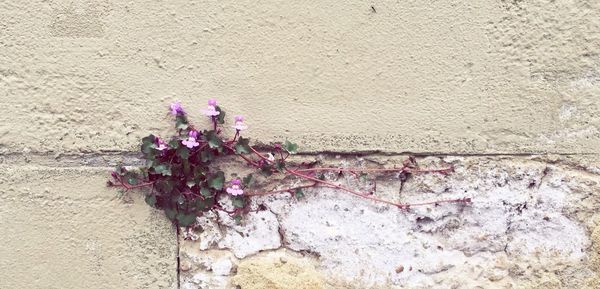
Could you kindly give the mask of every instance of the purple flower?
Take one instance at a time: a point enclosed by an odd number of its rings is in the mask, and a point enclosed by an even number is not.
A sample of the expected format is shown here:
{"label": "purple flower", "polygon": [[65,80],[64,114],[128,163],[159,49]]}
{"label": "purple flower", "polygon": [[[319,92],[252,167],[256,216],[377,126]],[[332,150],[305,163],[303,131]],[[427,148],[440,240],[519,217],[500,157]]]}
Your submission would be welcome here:
{"label": "purple flower", "polygon": [[161,140],[161,139],[157,137],[155,143],[156,141],[156,147],[157,145],[156,149],[160,151],[162,151],[168,148],[168,147],[165,142]]}
{"label": "purple flower", "polygon": [[191,149],[197,146],[199,146],[199,143],[197,142],[195,137],[191,137],[191,136],[186,140],[182,140],[182,144],[186,146]]}
{"label": "purple flower", "polygon": [[212,117],[216,116],[220,114],[220,111],[217,111],[216,108],[217,103],[216,99],[211,98],[211,99],[208,100],[208,106],[206,110],[201,110],[202,113],[207,116]]}
{"label": "purple flower", "polygon": [[184,114],[184,112],[180,102],[178,100],[170,105],[171,112],[173,115]]}
{"label": "purple flower", "polygon": [[235,117],[235,125],[231,127],[234,128],[238,131],[244,130],[248,128],[248,126],[244,124],[244,117],[240,115],[236,116]]}
{"label": "purple flower", "polygon": [[188,136],[189,134],[189,138],[190,137],[197,139],[198,133],[198,132],[194,130],[190,130]]}
{"label": "purple flower", "polygon": [[230,186],[226,189],[226,192],[231,195],[236,196],[242,195],[244,193],[242,188],[241,187],[241,182],[239,179],[235,179],[230,182]]}

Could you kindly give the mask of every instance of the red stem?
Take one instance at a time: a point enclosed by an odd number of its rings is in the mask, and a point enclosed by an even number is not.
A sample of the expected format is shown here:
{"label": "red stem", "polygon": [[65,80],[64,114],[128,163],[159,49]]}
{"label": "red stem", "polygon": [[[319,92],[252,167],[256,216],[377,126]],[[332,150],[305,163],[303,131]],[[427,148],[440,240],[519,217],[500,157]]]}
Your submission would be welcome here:
{"label": "red stem", "polygon": [[249,146],[253,153],[262,159],[270,163],[270,160],[269,159],[265,157],[261,154],[255,149],[251,146]]}
{"label": "red stem", "polygon": [[[253,166],[258,168],[259,167],[258,164],[253,161],[242,154],[237,154],[236,152],[236,156],[237,155],[244,159],[245,161]],[[235,153],[235,149],[229,145],[223,144],[225,147],[229,149]]]}
{"label": "red stem", "polygon": [[314,181],[320,183],[324,184],[330,187],[338,189],[354,195],[375,201],[384,203],[398,207],[402,208],[407,206],[405,204],[397,203],[378,198],[369,195],[354,191],[343,186],[339,185],[326,181],[306,175],[304,175],[295,171],[287,169],[286,171],[293,175]]}
{"label": "red stem", "polygon": [[[398,203],[382,199],[363,193],[357,192],[343,186],[339,185],[303,174],[298,171],[289,169],[286,168],[286,172],[293,175],[322,184],[332,188],[338,189],[357,196],[377,202],[379,202],[395,206],[399,208],[408,208],[412,206],[422,206],[443,203],[467,203],[471,200],[466,198],[461,199],[443,200],[427,202],[410,204]],[[250,147],[253,153],[262,159],[268,162],[268,159],[262,155],[262,154],[252,147]],[[449,169],[445,169],[431,170],[432,172],[434,171],[438,172],[451,170]],[[377,171],[387,170],[389,171],[390,169],[376,169]],[[418,171],[425,172],[425,170],[420,170]],[[397,171],[400,169],[391,169]]]}
{"label": "red stem", "polygon": [[117,180],[119,181],[119,184],[111,184],[114,186],[119,186],[123,187],[127,190],[129,190],[137,188],[150,186],[154,185],[154,182],[148,182],[135,185],[131,185],[127,184],[123,181],[121,177],[120,176]]}
{"label": "red stem", "polygon": [[400,172],[405,171],[403,172],[418,173],[446,173],[452,171],[453,169],[452,167],[439,169],[413,169],[408,167],[398,168],[383,168],[379,169],[375,168],[345,168],[323,167],[318,168],[298,169],[294,171],[301,172],[324,171],[346,172],[350,172],[354,173],[359,172]]}

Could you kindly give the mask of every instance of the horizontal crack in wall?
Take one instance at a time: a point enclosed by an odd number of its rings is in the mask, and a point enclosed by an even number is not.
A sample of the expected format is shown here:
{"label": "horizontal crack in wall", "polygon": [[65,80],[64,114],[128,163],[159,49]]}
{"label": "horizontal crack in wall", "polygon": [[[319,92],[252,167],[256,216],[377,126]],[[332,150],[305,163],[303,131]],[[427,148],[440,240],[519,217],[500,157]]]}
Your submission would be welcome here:
{"label": "horizontal crack in wall", "polygon": [[[137,166],[143,164],[142,156],[140,152],[120,151],[106,151],[108,152],[90,153],[73,153],[67,154],[59,153],[53,154],[52,152],[44,153],[20,153],[15,152],[0,154],[0,164],[17,165],[27,165],[32,164],[51,167],[75,167],[79,166],[96,167],[111,167],[120,162],[127,166]],[[365,151],[347,152],[324,151],[320,152],[301,152],[295,156],[332,156],[351,157],[374,156],[406,156],[410,155],[420,157],[425,157],[429,156],[438,157],[531,157],[558,156],[590,156],[595,157],[600,156],[600,153],[541,153],[537,152],[517,153],[502,152],[496,153],[462,153],[440,152],[399,152],[395,153],[380,151]]]}

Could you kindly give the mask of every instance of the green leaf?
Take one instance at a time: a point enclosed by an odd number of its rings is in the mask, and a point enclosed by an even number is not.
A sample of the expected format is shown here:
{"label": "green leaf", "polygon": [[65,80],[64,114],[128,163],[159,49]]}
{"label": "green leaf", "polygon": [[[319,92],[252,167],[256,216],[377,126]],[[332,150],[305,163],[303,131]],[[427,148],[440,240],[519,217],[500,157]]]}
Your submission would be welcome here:
{"label": "green leaf", "polygon": [[179,205],[183,205],[185,201],[185,199],[182,195],[178,195],[175,200],[177,201],[175,202]]}
{"label": "green leaf", "polygon": [[303,190],[301,188],[297,188],[294,193],[294,196],[298,199],[300,199],[304,197],[305,196]]}
{"label": "green leaf", "polygon": [[171,169],[166,165],[162,164],[154,167],[154,169],[157,174],[161,174],[164,176],[171,176]]}
{"label": "green leaf", "polygon": [[155,207],[156,204],[156,200],[157,201],[155,196],[153,195],[147,195],[145,198],[145,202],[152,207]]}
{"label": "green leaf", "polygon": [[209,187],[213,188],[217,190],[221,190],[223,188],[224,182],[224,174],[222,171],[218,171],[216,175],[212,177],[209,181]]}
{"label": "green leaf", "polygon": [[156,137],[152,134],[148,136],[143,138],[142,141],[141,150],[143,154],[148,155],[146,154],[151,154],[156,147],[155,144]]}
{"label": "green leaf", "polygon": [[295,154],[297,153],[298,145],[294,143],[289,142],[291,141],[286,140],[284,144],[282,146],[285,150],[291,154]]}
{"label": "green leaf", "polygon": [[249,139],[247,138],[240,137],[235,146],[236,155],[237,154],[245,154],[250,153],[251,149],[249,145]]}
{"label": "green leaf", "polygon": [[234,197],[232,200],[232,205],[237,208],[244,208],[245,202],[243,197]]}
{"label": "green leaf", "polygon": [[155,161],[156,160],[151,159],[147,159],[146,162],[145,168],[146,166],[146,168],[150,168],[154,165]]}
{"label": "green leaf", "polygon": [[182,146],[177,149],[177,155],[182,159],[187,160],[189,158],[190,152],[188,148],[184,146]]}
{"label": "green leaf", "polygon": [[210,148],[221,148],[222,144],[222,140],[215,136],[211,139],[210,139],[208,143]]}
{"label": "green leaf", "polygon": [[188,128],[189,127],[187,118],[183,115],[178,115],[176,118],[176,125],[175,125],[177,129],[184,130]]}
{"label": "green leaf", "polygon": [[201,161],[204,162],[209,162],[213,160],[215,158],[210,150],[204,150],[200,152]]}
{"label": "green leaf", "polygon": [[212,206],[214,206],[216,202],[215,198],[211,197],[210,198],[206,198],[204,201],[205,204],[207,209],[210,209],[214,207]]}
{"label": "green leaf", "polygon": [[250,174],[248,175],[242,179],[242,183],[244,187],[248,187],[252,181],[253,180],[253,176],[254,175]]}
{"label": "green leaf", "polygon": [[161,193],[165,193],[169,194],[173,191],[174,185],[172,181],[164,180],[160,180],[156,182],[155,187],[156,190]]}
{"label": "green leaf", "polygon": [[215,110],[220,112],[220,113],[217,117],[217,123],[222,124],[226,123],[225,122],[225,111],[224,111],[218,106],[216,106]]}
{"label": "green leaf", "polygon": [[200,194],[205,197],[212,197],[213,195],[211,191],[206,187],[202,187],[200,190]]}
{"label": "green leaf", "polygon": [[174,210],[170,208],[166,208],[168,209],[165,209],[165,214],[169,219],[173,221],[174,219],[175,221],[175,218],[177,214],[178,213]]}
{"label": "green leaf", "polygon": [[203,211],[207,209],[208,207],[207,202],[199,198],[198,197],[195,201],[195,206],[198,210]]}
{"label": "green leaf", "polygon": [[186,185],[190,188],[191,188],[196,185],[196,181],[194,180],[188,180],[186,183]]}
{"label": "green leaf", "polygon": [[181,145],[181,143],[179,139],[171,139],[173,140],[169,141],[169,147],[173,148],[174,149],[178,149]]}
{"label": "green leaf", "polygon": [[196,214],[192,213],[188,214],[178,213],[177,216],[178,225],[184,227],[186,227],[192,224],[196,221]]}
{"label": "green leaf", "polygon": [[206,139],[208,143],[210,148],[221,148],[223,143],[223,142],[214,131],[208,131],[206,135]]}
{"label": "green leaf", "polygon": [[136,185],[138,182],[138,175],[134,172],[129,171],[124,174],[127,182],[130,185]]}
{"label": "green leaf", "polygon": [[143,154],[146,159],[153,159],[156,152],[156,138],[154,135],[150,135],[142,139],[142,144],[141,149]]}
{"label": "green leaf", "polygon": [[240,224],[242,219],[242,216],[240,214],[236,214],[233,218],[235,220],[236,224]]}
{"label": "green leaf", "polygon": [[197,164],[194,168],[193,175],[195,178],[199,178],[205,175],[205,170],[208,170],[204,168],[206,167],[199,166]]}

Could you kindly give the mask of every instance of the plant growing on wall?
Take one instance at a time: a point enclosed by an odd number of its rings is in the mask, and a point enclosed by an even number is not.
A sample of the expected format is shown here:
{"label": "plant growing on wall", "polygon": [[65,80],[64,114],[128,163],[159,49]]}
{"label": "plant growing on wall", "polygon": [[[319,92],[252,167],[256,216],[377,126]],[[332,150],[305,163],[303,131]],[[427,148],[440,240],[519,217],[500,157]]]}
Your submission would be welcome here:
{"label": "plant growing on wall", "polygon": [[[453,168],[431,169],[419,169],[412,157],[399,168],[359,168],[315,167],[313,163],[295,164],[289,161],[290,156],[296,154],[298,150],[297,144],[287,141],[261,147],[260,151],[250,145],[250,140],[242,135],[248,129],[243,116],[235,116],[231,126],[235,132],[232,136],[225,136],[223,127],[226,122],[226,113],[217,103],[216,99],[209,99],[207,108],[201,111],[210,121],[209,128],[201,129],[190,123],[186,112],[178,101],[170,105],[170,112],[173,116],[176,132],[174,136],[164,139],[154,135],[150,135],[142,139],[141,150],[146,165],[136,170],[130,170],[120,164],[112,173],[112,179],[108,182],[109,186],[119,187],[127,191],[134,189],[148,188],[145,192],[145,200],[148,205],[164,211],[165,215],[177,226],[187,227],[195,223],[197,217],[209,211],[224,211],[239,221],[245,213],[250,211],[249,198],[273,194],[288,193],[297,198],[302,198],[306,188],[327,187],[371,201],[385,203],[401,209],[406,209],[415,206],[437,205],[443,203],[470,203],[470,198],[452,199],[410,204],[393,202],[377,197],[374,189],[366,192],[354,190],[326,178],[324,173],[348,174],[359,179],[365,179],[374,174],[398,173],[402,178],[414,173],[450,173]],[[280,181],[277,177],[283,175],[289,178],[294,178],[299,185],[271,191],[255,191],[257,175],[262,175],[261,179]],[[239,157],[256,172],[243,176],[235,175],[229,178],[220,168],[232,156]]]}

